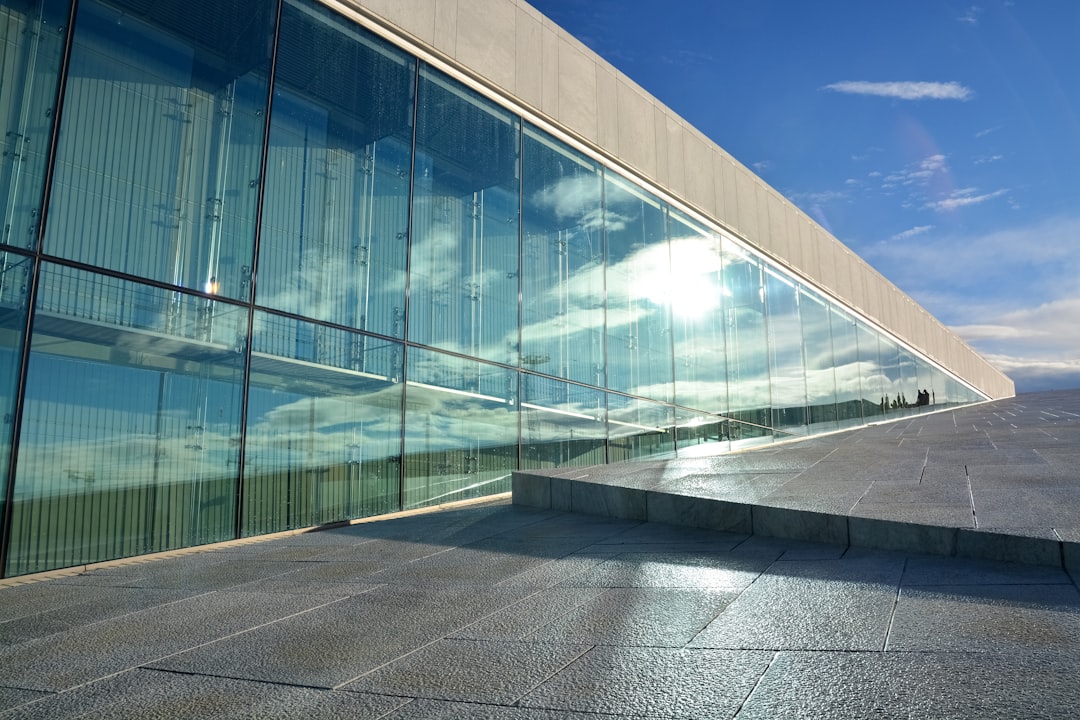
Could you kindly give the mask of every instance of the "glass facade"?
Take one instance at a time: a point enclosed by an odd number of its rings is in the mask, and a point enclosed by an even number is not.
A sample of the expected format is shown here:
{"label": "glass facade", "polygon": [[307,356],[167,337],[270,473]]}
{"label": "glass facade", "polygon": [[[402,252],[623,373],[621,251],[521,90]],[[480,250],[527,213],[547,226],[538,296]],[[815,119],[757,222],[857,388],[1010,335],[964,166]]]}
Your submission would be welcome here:
{"label": "glass facade", "polygon": [[505,492],[514,469],[583,465],[722,450],[818,433],[983,399],[965,384],[742,243],[529,121],[315,1],[167,0],[0,0],[0,206],[5,214],[0,245],[0,561],[9,576],[340,521]]}

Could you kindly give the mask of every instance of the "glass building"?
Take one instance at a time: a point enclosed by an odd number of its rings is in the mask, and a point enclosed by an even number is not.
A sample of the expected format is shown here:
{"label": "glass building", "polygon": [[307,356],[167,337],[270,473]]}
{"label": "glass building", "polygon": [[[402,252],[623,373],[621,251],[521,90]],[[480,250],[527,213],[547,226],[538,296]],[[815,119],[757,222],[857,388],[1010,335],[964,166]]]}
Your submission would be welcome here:
{"label": "glass building", "polygon": [[[0,0],[0,205],[3,211],[0,281],[0,490],[3,575],[10,576],[335,522],[506,492],[514,469],[603,463],[734,448],[813,435],[1011,393],[1011,386],[919,309],[897,329],[766,247],[776,224],[734,224],[576,131],[572,103],[550,114],[397,24],[361,5],[300,0]],[[785,205],[794,258],[815,254],[824,232]],[[510,0],[491,0],[488,22],[538,15]],[[936,353],[916,341],[924,327],[956,351]],[[734,164],[732,192],[761,182]]]}

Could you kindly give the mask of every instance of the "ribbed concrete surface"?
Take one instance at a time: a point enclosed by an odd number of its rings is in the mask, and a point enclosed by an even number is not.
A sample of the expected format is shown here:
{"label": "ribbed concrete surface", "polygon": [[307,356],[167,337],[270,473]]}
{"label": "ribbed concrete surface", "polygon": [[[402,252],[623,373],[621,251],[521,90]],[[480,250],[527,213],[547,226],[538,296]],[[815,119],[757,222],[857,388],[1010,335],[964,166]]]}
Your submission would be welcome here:
{"label": "ribbed concrete surface", "polygon": [[[1080,589],[1063,567],[936,555],[768,537],[752,512],[757,535],[513,505],[504,500],[195,552],[172,558],[111,565],[0,589],[0,718],[289,718],[573,720],[608,718],[1075,718],[1080,699]],[[950,499],[955,484],[971,488],[973,529],[998,508],[1009,510],[995,526],[1006,538],[1063,543],[1070,501],[1043,488],[1065,487],[1073,426],[1067,396],[1041,396],[954,413],[953,440],[932,440],[928,427],[949,430],[947,415],[708,462],[752,501],[783,518],[813,512],[855,528],[860,512],[886,505],[964,506],[917,495],[913,472]],[[821,504],[806,510],[784,506],[800,478]],[[990,501],[1005,477],[1023,502]],[[688,471],[680,476],[684,488],[707,480]],[[953,472],[974,457],[964,485]],[[775,535],[792,523],[764,527]]]}
{"label": "ribbed concrete surface", "polygon": [[733,454],[614,465],[514,473],[514,502],[521,505],[759,535],[885,549],[1076,568],[1080,556],[1080,391],[1032,394],[966,408],[918,416],[866,428]]}

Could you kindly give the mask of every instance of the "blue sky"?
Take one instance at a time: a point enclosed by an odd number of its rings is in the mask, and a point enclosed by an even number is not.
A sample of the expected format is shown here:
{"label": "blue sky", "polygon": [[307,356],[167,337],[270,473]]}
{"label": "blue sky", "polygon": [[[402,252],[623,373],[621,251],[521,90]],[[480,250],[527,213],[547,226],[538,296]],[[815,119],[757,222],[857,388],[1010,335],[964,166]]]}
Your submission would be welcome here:
{"label": "blue sky", "polygon": [[530,0],[543,12],[731,153],[939,318],[1015,380],[1018,392],[1080,386],[1080,3],[1075,0],[996,0],[992,2],[780,0]]}

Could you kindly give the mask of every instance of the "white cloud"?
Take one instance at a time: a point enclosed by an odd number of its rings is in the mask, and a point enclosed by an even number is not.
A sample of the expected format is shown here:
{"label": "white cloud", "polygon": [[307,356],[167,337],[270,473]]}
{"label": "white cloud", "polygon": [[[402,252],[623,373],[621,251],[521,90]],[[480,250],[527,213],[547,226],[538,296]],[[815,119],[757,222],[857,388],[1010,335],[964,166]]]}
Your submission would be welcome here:
{"label": "white cloud", "polygon": [[842,81],[824,86],[825,89],[848,94],[879,96],[905,100],[941,99],[966,101],[974,97],[974,91],[957,82],[931,82],[909,81],[883,82],[857,81]]}
{"label": "white cloud", "polygon": [[966,10],[962,16],[956,17],[958,21],[966,24],[973,25],[978,24],[978,18],[982,11],[982,8],[973,5]]}
{"label": "white cloud", "polygon": [[891,237],[890,240],[905,240],[925,233],[933,229],[934,225],[925,225],[921,226],[917,226],[902,232],[896,234]]}
{"label": "white cloud", "polygon": [[1042,360],[1035,358],[994,355],[985,355],[986,359],[1009,376],[1014,382],[1018,393],[1048,390],[1080,388],[1080,360]]}
{"label": "white cloud", "polygon": [[966,188],[961,190],[954,191],[948,198],[936,201],[928,202],[925,207],[939,212],[953,210],[958,208],[982,203],[1004,195],[1009,191],[1005,189],[1000,189],[992,192],[979,195],[973,194],[975,188]]}
{"label": "white cloud", "polygon": [[1059,216],[1031,224],[1006,227],[985,234],[925,233],[909,236],[904,243],[879,243],[865,247],[860,253],[883,274],[949,326],[985,357],[1012,377],[1021,391],[1080,386],[1080,293],[1080,216]]}
{"label": "white cloud", "polygon": [[1054,217],[1034,224],[1004,227],[986,234],[937,233],[913,237],[906,243],[879,243],[862,248],[861,255],[887,277],[926,306],[931,313],[948,323],[960,325],[986,324],[987,320],[1024,307],[1028,307],[1080,292],[1076,278],[1080,276],[1080,217]]}
{"label": "white cloud", "polygon": [[883,188],[891,188],[899,186],[926,185],[937,173],[944,173],[948,172],[945,155],[936,154],[927,157],[917,162],[909,164],[899,171],[891,173],[883,178],[882,183]]}
{"label": "white cloud", "polygon": [[847,193],[843,191],[831,190],[826,191],[801,193],[789,193],[787,196],[794,202],[799,204],[814,205],[819,205],[842,200],[847,200],[849,197]]}

